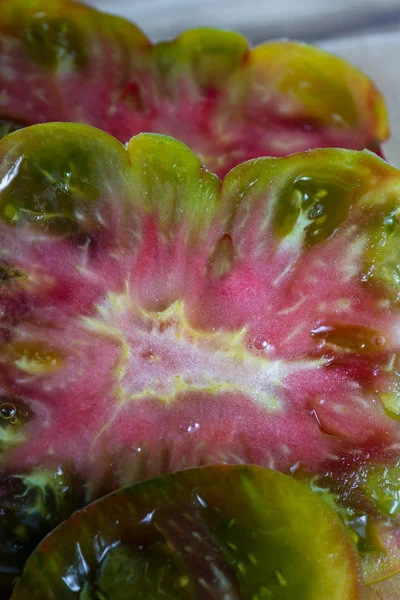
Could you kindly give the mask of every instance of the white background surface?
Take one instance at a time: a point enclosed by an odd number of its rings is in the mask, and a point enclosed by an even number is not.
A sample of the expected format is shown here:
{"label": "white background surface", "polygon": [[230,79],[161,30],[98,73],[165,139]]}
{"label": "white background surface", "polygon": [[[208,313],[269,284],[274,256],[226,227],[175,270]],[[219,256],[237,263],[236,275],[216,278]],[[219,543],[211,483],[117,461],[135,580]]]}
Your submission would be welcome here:
{"label": "white background surface", "polygon": [[400,36],[400,28],[398,32],[385,33],[333,40],[322,44],[326,49],[344,57],[363,70],[374,80],[383,93],[388,106],[391,131],[391,138],[385,145],[384,150],[387,158],[395,167],[400,167]]}
{"label": "white background surface", "polygon": [[281,36],[308,41],[314,41],[330,51],[342,56],[363,70],[374,79],[384,95],[388,104],[392,135],[385,149],[388,160],[400,168],[400,0],[113,0],[86,0],[91,4],[102,10],[127,17],[141,27],[149,37],[155,40],[171,37],[187,28],[206,25],[216,26],[241,31],[254,43]]}
{"label": "white background surface", "polygon": [[148,35],[157,39],[173,35],[192,26],[210,25],[235,29],[244,33],[255,42],[264,40],[268,37],[285,35],[310,39],[317,39],[346,31],[389,23],[396,19],[400,21],[400,0],[87,0],[87,2],[105,11],[112,12],[127,16],[145,30]]}

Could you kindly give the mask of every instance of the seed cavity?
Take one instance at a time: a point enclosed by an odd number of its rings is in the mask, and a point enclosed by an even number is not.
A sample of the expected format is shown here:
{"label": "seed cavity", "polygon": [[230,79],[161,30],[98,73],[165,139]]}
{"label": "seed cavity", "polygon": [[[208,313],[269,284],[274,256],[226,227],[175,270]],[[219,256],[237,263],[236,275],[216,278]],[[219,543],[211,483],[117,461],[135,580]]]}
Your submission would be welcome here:
{"label": "seed cavity", "polygon": [[63,366],[64,360],[61,352],[49,346],[45,343],[40,341],[29,341],[25,342],[15,342],[5,345],[5,352],[19,370],[31,375],[49,375],[57,371]]}
{"label": "seed cavity", "polygon": [[221,277],[228,274],[232,269],[235,258],[235,251],[232,239],[230,235],[226,234],[218,240],[214,251],[210,259],[210,266],[212,272],[215,277]]}
{"label": "seed cavity", "polygon": [[23,275],[19,270],[12,267],[11,267],[5,263],[0,263],[0,284],[5,283],[18,278],[22,277]]}
{"label": "seed cavity", "polygon": [[336,233],[349,214],[352,204],[350,200],[353,184],[333,174],[320,175],[322,173],[306,173],[296,177],[294,181],[285,187],[278,202],[275,217],[275,227],[279,236],[284,237],[290,234],[297,226],[304,229],[305,236],[305,244],[312,245],[324,241]]}
{"label": "seed cavity", "polygon": [[43,13],[37,13],[34,17],[30,19],[26,28],[25,39],[28,50],[33,59],[37,61],[42,66],[55,69],[62,64],[73,69],[83,68],[86,63],[87,59],[84,42],[82,38],[82,34],[77,25],[70,19],[63,17],[50,17]]}
{"label": "seed cavity", "polygon": [[376,331],[367,327],[349,324],[329,322],[319,323],[310,333],[318,342],[321,349],[326,345],[335,347],[347,352],[352,352],[366,354],[371,354],[382,351],[386,343],[386,339]]}

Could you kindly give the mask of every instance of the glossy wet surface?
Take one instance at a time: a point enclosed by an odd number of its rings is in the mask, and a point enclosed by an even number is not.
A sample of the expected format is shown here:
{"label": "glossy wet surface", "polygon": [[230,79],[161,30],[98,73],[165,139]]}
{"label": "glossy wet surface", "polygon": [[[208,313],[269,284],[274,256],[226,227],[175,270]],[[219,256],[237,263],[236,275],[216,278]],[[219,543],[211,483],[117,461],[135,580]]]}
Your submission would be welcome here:
{"label": "glossy wet surface", "polygon": [[153,44],[137,27],[119,18],[100,13],[88,7],[59,0],[38,0],[28,8],[23,0],[6,0],[0,9],[0,76],[1,90],[0,117],[5,122],[31,124],[55,121],[75,121],[95,126],[113,135],[124,143],[139,132],[150,131],[171,135],[183,141],[199,155],[208,168],[222,176],[242,161],[262,156],[285,156],[291,153],[319,147],[367,148],[379,153],[380,144],[388,137],[388,125],[383,100],[375,86],[360,72],[341,60],[313,47],[289,42],[272,42],[250,49],[245,38],[238,34],[206,28],[185,32],[175,40]]}
{"label": "glossy wet surface", "polygon": [[[4,492],[1,501],[5,511],[14,510],[15,518],[4,531],[2,558],[18,567],[40,538],[75,507],[132,482],[193,466],[216,463],[253,463],[277,469],[307,481],[343,517],[357,542],[368,581],[398,569],[398,491],[396,487],[399,450],[398,346],[399,342],[397,263],[390,260],[397,237],[398,172],[371,155],[329,150],[282,159],[263,159],[236,168],[221,185],[182,144],[163,136],[139,135],[126,149],[106,134],[83,126],[58,124],[25,129],[2,140],[1,240],[4,250],[1,270],[2,344],[0,356],[2,395],[1,427]],[[12,491],[17,476],[24,493]],[[340,200],[342,211],[332,210]]]}
{"label": "glossy wet surface", "polygon": [[47,539],[29,561],[24,575],[12,596],[13,600],[28,598],[82,598],[108,600],[135,598],[150,600],[156,598],[218,600],[261,600],[267,598],[289,600],[296,595],[299,599],[316,600],[325,597],[335,600],[358,600],[362,596],[361,573],[357,564],[356,551],[339,520],[332,510],[306,487],[276,472],[250,467],[213,467],[187,471],[121,490],[75,515]]}

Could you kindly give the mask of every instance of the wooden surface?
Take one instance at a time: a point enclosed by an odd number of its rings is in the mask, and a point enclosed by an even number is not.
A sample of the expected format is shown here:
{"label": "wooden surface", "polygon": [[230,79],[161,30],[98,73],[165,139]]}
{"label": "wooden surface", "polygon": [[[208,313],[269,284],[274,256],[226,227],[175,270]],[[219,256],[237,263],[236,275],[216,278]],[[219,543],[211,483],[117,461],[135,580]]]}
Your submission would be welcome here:
{"label": "wooden surface", "polygon": [[367,589],[366,600],[400,600],[400,575],[397,576],[388,580],[375,585]]}

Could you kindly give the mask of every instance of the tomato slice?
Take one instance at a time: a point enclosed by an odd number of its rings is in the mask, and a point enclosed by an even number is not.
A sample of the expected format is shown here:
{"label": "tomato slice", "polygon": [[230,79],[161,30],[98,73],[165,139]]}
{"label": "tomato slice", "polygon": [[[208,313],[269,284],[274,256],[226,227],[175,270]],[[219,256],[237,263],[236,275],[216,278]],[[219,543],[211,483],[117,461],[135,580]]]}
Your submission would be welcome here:
{"label": "tomato slice", "polygon": [[239,34],[206,28],[185,32],[175,40],[152,44],[138,28],[122,19],[103,14],[81,4],[64,0],[3,0],[0,4],[0,76],[1,90],[0,117],[5,123],[4,132],[14,127],[52,121],[75,121],[95,126],[111,134],[124,143],[139,132],[150,131],[171,135],[183,141],[198,154],[206,165],[221,176],[243,161],[260,156],[284,156],[294,152],[321,147],[341,147],[359,150],[367,148],[380,153],[380,144],[388,137],[388,126],[384,102],[378,90],[365,75],[342,60],[321,50],[304,44],[288,42],[270,42],[249,50],[247,41]]}
{"label": "tomato slice", "polygon": [[304,485],[275,471],[247,466],[217,466],[187,470],[122,489],[78,512],[46,538],[28,561],[23,575],[16,587],[11,600],[69,598],[129,599],[198,599],[260,600],[265,598],[311,600],[354,600],[363,598],[362,580],[355,549],[340,520],[330,508]]}
{"label": "tomato slice", "polygon": [[[398,225],[400,173],[369,152],[317,150],[280,159],[266,158],[250,161],[232,170],[221,184],[182,143],[165,136],[144,133],[132,139],[127,148],[100,130],[77,124],[43,124],[16,131],[0,141],[0,245],[2,249],[0,295],[1,468],[4,491],[0,508],[17,507],[14,520],[5,521],[0,555],[5,573],[13,564],[14,574],[40,539],[72,510],[122,486],[186,468],[219,463],[255,464],[303,476],[333,504],[357,537],[368,583],[400,570],[398,493],[399,427],[399,328]],[[56,491],[65,486],[66,496]]]}

